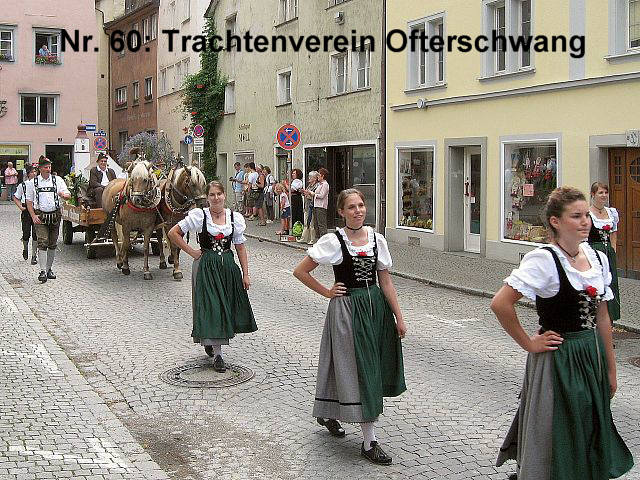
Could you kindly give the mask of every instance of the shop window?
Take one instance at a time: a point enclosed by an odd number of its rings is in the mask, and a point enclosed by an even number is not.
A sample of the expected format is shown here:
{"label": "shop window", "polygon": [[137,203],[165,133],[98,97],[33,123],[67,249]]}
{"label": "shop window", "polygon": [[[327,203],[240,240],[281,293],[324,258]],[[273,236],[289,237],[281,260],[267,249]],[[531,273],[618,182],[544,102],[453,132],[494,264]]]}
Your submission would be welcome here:
{"label": "shop window", "polygon": [[37,124],[56,125],[56,96],[30,95],[21,95],[21,123],[26,124]]}
{"label": "shop window", "polygon": [[524,143],[504,144],[504,186],[503,239],[539,243],[547,242],[547,233],[542,220],[542,212],[549,195],[557,186],[557,172],[558,168],[556,143]]}
{"label": "shop window", "polygon": [[434,148],[419,148],[417,149],[398,149],[398,177],[399,181],[398,188],[398,226],[410,227],[433,231],[433,209]]}
{"label": "shop window", "polygon": [[59,31],[55,32],[36,31],[35,36],[35,63],[43,65],[57,65],[61,63],[61,58],[59,50],[60,44],[60,35]]}

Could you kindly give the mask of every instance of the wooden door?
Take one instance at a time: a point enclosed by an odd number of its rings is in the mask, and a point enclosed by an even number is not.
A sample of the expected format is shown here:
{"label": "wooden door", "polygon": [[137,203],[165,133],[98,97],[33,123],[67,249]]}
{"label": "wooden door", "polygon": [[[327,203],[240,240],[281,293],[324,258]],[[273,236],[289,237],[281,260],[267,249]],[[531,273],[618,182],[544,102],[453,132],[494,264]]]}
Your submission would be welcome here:
{"label": "wooden door", "polygon": [[627,224],[625,216],[626,211],[626,160],[625,149],[621,148],[609,149],[609,204],[618,210],[620,218],[620,222],[618,226],[617,243],[617,266],[623,275],[626,270],[626,234],[625,230]]}

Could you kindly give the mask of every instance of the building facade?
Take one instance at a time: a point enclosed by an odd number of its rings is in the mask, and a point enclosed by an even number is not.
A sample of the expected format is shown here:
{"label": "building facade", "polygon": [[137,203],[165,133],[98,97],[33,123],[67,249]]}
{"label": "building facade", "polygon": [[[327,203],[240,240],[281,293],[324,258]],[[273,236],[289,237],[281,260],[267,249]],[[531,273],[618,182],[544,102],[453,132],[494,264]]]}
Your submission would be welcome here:
{"label": "building facade", "polygon": [[297,38],[309,35],[351,37],[353,30],[370,39],[357,45],[357,51],[310,51],[304,48],[295,53],[292,49],[263,52],[220,52],[219,69],[228,79],[225,94],[225,112],[217,135],[218,177],[228,178],[236,161],[243,163],[252,161],[270,166],[278,179],[287,177],[287,152],[281,149],[276,142],[276,130],[285,123],[293,123],[301,130],[301,143],[292,151],[292,168],[300,168],[304,173],[324,165],[329,171],[328,181],[331,187],[328,217],[330,227],[340,222],[335,209],[335,196],[341,189],[353,186],[360,188],[367,197],[369,208],[367,223],[375,226],[378,207],[378,193],[377,169],[379,158],[381,73],[380,64],[382,13],[382,3],[363,0],[299,2],[295,0],[266,0],[259,3],[234,0],[213,0],[207,14],[215,18],[216,31],[225,35],[228,30],[240,37],[250,30],[251,35],[282,35]]}
{"label": "building facade", "polygon": [[157,90],[156,75],[157,69],[158,17],[159,0],[126,0],[125,14],[105,24],[105,31],[113,38],[124,38],[124,46],[113,42],[118,47],[110,49],[109,85],[110,99],[109,143],[111,156],[117,158],[129,137],[142,132],[157,133]]}
{"label": "building facade", "polygon": [[[387,125],[387,235],[393,240],[446,250],[474,252],[483,256],[515,262],[525,253],[546,240],[539,214],[550,191],[557,186],[572,185],[586,192],[596,179],[611,184],[611,205],[619,209],[621,221],[618,239],[618,267],[630,277],[640,272],[640,149],[626,146],[637,144],[633,131],[640,128],[640,122],[634,100],[640,93],[640,1],[614,0],[600,4],[581,1],[555,2],[551,0],[483,0],[478,2],[433,0],[427,2],[397,1],[387,12],[387,29],[447,36],[492,36],[492,31],[509,36],[565,36],[567,51],[560,51],[562,39],[557,39],[559,51],[516,51],[498,45],[498,50],[459,52],[454,41],[452,51],[415,51],[389,52],[387,66],[388,92]],[[584,55],[580,56],[580,41],[570,39],[585,35]]]}
{"label": "building facade", "polygon": [[4,170],[9,160],[20,170],[25,163],[36,163],[42,153],[53,160],[53,169],[60,174],[68,173],[73,162],[74,142],[77,124],[92,121],[97,117],[96,104],[97,86],[96,82],[97,56],[92,47],[88,52],[75,52],[68,48],[63,51],[62,31],[74,32],[77,28],[81,35],[97,36],[94,7],[91,2],[76,2],[72,0],[62,0],[56,3],[56,8],[43,10],[42,3],[33,0],[3,2],[0,14],[0,169]]}

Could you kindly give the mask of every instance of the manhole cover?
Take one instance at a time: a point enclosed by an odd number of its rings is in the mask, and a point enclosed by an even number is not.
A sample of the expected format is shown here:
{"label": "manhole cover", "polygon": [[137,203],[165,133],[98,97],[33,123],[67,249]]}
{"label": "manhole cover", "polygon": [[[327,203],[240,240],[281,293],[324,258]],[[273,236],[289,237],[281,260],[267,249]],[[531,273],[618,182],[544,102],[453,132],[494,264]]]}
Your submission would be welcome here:
{"label": "manhole cover", "polygon": [[253,378],[254,372],[247,368],[239,365],[226,364],[227,370],[223,373],[219,373],[214,370],[212,363],[193,363],[174,368],[160,374],[159,378],[166,383],[179,386],[194,388],[222,388],[229,387],[243,383]]}
{"label": "manhole cover", "polygon": [[640,367],[640,357],[633,357],[628,360],[631,365],[638,367]]}

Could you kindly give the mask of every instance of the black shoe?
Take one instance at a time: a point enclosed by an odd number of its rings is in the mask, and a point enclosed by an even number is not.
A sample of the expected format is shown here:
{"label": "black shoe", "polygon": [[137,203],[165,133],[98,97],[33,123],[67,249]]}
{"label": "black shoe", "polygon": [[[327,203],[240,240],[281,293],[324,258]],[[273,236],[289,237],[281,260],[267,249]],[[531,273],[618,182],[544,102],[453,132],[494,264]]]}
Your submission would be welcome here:
{"label": "black shoe", "polygon": [[38,262],[36,256],[32,256],[31,261],[31,265],[36,265]]}
{"label": "black shoe", "polygon": [[226,370],[226,366],[222,356],[218,355],[216,355],[214,359],[213,366],[214,370],[219,373],[224,373]]}
{"label": "black shoe", "polygon": [[204,348],[205,352],[209,357],[213,357],[214,355],[213,350],[213,346],[209,345],[206,345]]}
{"label": "black shoe", "polygon": [[41,271],[38,277],[38,279],[41,283],[45,283],[47,280],[47,274],[45,271]]}
{"label": "black shoe", "polygon": [[365,451],[363,441],[361,448],[361,455],[363,456],[373,463],[380,465],[391,465],[392,461],[392,457],[389,456],[382,450],[377,441],[373,441],[375,442],[371,442],[371,450]]}
{"label": "black shoe", "polygon": [[338,421],[334,419],[329,419],[325,420],[324,418],[318,417],[317,419],[317,423],[322,426],[326,427],[333,436],[340,437],[344,437],[346,434],[345,430],[343,429]]}
{"label": "black shoe", "polygon": [[56,276],[50,268],[47,273],[47,278],[50,279],[56,279]]}
{"label": "black shoe", "polygon": [[26,249],[24,249],[22,253],[23,259],[26,260],[29,258],[28,255],[28,250]]}
{"label": "black shoe", "polygon": [[517,480],[517,473],[512,473],[514,474],[509,475],[508,480]]}

